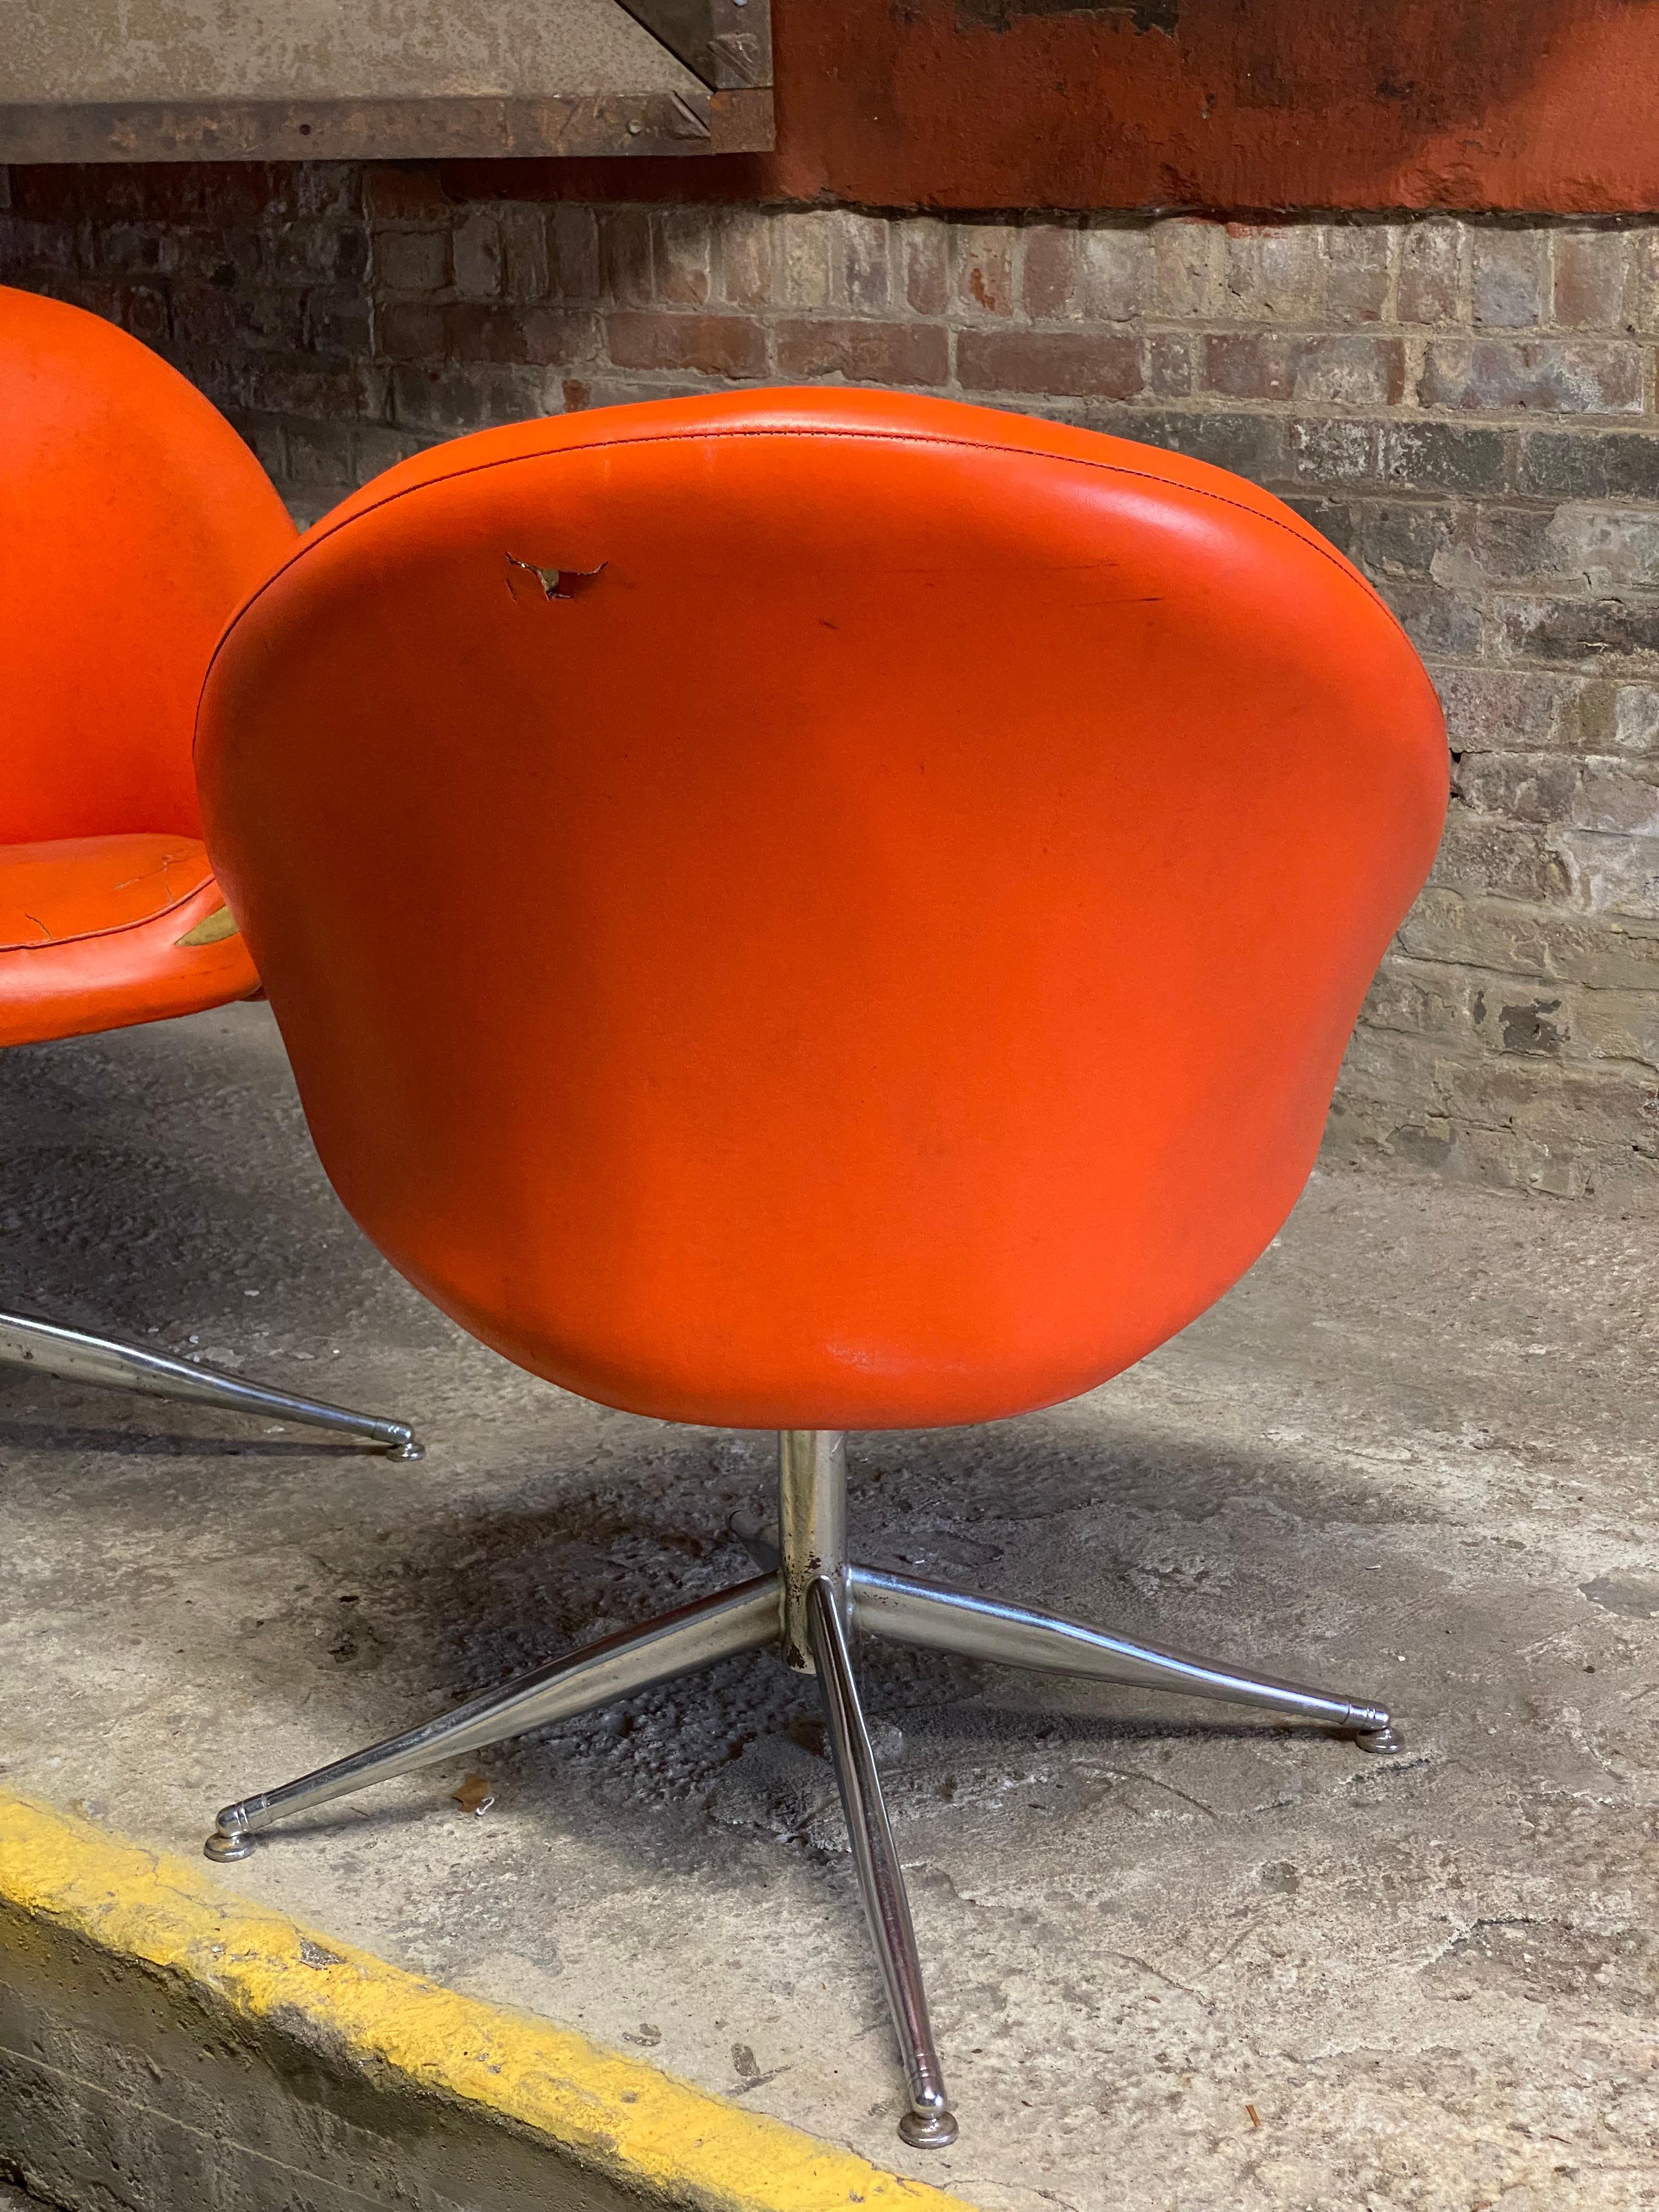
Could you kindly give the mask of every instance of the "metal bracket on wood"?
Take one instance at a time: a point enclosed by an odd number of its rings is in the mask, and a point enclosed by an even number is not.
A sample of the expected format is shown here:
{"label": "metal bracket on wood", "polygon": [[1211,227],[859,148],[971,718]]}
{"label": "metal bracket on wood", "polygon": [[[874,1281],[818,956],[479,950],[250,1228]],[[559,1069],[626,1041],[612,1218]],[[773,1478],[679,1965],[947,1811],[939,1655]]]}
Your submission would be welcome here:
{"label": "metal bracket on wood", "polygon": [[770,88],[774,83],[769,0],[621,0],[621,4],[646,29],[714,92]]}

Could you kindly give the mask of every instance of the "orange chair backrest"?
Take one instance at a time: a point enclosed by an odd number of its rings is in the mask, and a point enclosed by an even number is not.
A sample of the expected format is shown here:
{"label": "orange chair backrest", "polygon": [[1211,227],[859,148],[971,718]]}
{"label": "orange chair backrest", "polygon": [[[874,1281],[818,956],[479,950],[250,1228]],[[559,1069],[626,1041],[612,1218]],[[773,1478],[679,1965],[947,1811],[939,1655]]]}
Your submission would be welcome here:
{"label": "orange chair backrest", "polygon": [[200,835],[191,753],[194,709],[210,653],[236,603],[296,541],[294,526],[256,459],[212,404],[149,349],[101,318],[40,295],[0,289],[0,843],[22,843],[149,830]]}
{"label": "orange chair backrest", "polygon": [[741,1426],[859,1428],[968,1421],[1022,1411],[1088,1389],[1183,1326],[1249,1267],[1286,1215],[1312,1163],[1340,1057],[1369,976],[1431,862],[1446,800],[1443,728],[1431,686],[1396,623],[1358,573],[1276,501],[1212,468],[1100,435],[938,401],[805,391],[657,404],[480,434],[395,469],[325,523],[231,627],[206,685],[197,750],[210,852],[276,1006],[320,1157],[347,1206],[395,1265],[466,1328],[526,1367],[590,1397],[660,1417]]}

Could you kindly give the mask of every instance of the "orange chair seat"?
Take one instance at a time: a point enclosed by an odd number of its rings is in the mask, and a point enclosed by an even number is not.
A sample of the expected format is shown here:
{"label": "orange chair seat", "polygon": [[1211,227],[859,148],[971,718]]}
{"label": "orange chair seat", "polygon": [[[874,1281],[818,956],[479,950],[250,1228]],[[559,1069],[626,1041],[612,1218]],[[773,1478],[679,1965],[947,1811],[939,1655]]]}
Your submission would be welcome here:
{"label": "orange chair seat", "polygon": [[212,926],[225,907],[203,843],[189,836],[146,832],[63,839],[0,846],[0,1043],[37,1041],[187,1012],[252,992],[258,981],[243,941],[228,919]]}
{"label": "orange chair seat", "polygon": [[195,702],[215,641],[236,604],[297,541],[294,526],[255,456],[212,404],[157,356],[98,314],[0,285],[0,1045],[57,1039],[205,1009],[252,994],[258,976],[227,913],[203,845],[190,750]]}
{"label": "orange chair seat", "polygon": [[103,934],[148,922],[181,906],[211,879],[211,866],[200,842],[157,833],[56,840],[0,848],[0,951],[27,949]]}

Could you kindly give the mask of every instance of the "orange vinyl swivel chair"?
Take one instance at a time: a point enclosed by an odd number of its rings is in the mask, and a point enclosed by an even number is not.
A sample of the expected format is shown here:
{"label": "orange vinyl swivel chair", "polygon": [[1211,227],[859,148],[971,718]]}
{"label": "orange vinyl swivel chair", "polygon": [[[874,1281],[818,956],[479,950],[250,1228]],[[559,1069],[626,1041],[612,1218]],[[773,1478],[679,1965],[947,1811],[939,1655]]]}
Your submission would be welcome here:
{"label": "orange vinyl swivel chair", "polygon": [[196,752],[210,851],[276,1008],[319,1153],[346,1206],[396,1267],[462,1326],[529,1370],[599,1402],[670,1420],[781,1432],[777,1523],[746,1527],[755,1578],[550,1663],[450,1714],[220,1813],[209,1855],[240,1858],[270,1821],[760,1645],[819,1680],[856,1863],[909,2082],[908,2142],[953,2138],[907,1905],[849,1655],[858,1635],[1266,1707],[1386,1752],[1398,1741],[1387,1709],[853,1563],[846,1548],[844,1431],[985,1422],[1068,1400],[1127,1368],[1209,1307],[1253,1263],[1289,1212],[1314,1160],[1343,1048],[1372,970],[1431,862],[1447,796],[1443,729],[1432,688],[1399,626],[1360,574],[1273,498],[1210,466],[1084,431],[935,400],[810,390],[659,403],[481,434],[393,469],[313,531],[230,625],[205,684]]}
{"label": "orange vinyl swivel chair", "polygon": [[[0,1046],[59,1039],[206,1009],[251,995],[259,984],[253,963],[219,891],[203,842],[190,753],[194,708],[211,648],[237,603],[297,541],[276,491],[239,436],[204,398],[146,347],[96,315],[34,295],[0,288]],[[270,1390],[144,1348],[21,1315],[0,1313],[0,1360],[74,1379],[199,1400],[354,1433],[401,1453],[414,1449],[408,1426]]]}

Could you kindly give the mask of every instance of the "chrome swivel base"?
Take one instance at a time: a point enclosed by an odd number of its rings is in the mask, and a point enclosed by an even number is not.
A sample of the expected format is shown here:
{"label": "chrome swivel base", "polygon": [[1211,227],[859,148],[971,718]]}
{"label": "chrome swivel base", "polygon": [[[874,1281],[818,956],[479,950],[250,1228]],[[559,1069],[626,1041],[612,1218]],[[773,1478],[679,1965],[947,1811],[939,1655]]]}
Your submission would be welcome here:
{"label": "chrome swivel base", "polygon": [[256,1833],[278,1820],[365,1787],[586,1711],[740,1652],[772,1645],[794,1670],[817,1674],[830,1749],[860,1887],[907,2079],[908,2106],[898,2131],[914,2147],[945,2147],[957,2139],[931,2027],[907,1894],[857,1689],[848,1640],[853,1632],[979,1659],[1257,1706],[1322,1723],[1370,1753],[1395,1752],[1401,1740],[1386,1708],[1148,1646],[1052,1615],[853,1565],[845,1555],[846,1482],[843,1438],[836,1431],[787,1431],[781,1434],[779,1525],[733,1522],[762,1571],[751,1580],[577,1650],[436,1718],[282,1786],[225,1807],[204,1848],[220,1863],[247,1857]]}
{"label": "chrome swivel base", "polygon": [[409,1425],[254,1385],[216,1370],[139,1346],[25,1316],[0,1312],[0,1363],[19,1365],[64,1380],[129,1389],[152,1395],[204,1401],[239,1411],[331,1430],[365,1439],[401,1461],[418,1461],[424,1454]]}

